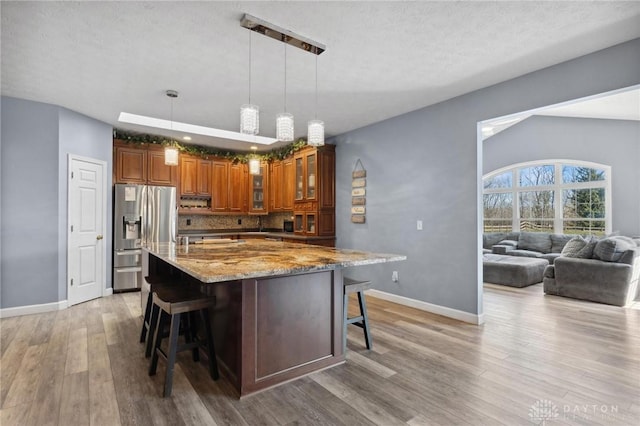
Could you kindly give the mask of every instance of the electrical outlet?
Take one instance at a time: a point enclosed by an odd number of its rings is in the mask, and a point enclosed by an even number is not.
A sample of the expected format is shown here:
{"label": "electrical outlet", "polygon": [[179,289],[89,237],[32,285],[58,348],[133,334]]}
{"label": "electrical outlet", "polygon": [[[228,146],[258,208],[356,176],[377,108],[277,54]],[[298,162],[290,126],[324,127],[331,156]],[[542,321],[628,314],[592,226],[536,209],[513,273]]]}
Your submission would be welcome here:
{"label": "electrical outlet", "polygon": [[423,230],[423,224],[422,220],[417,220],[417,230]]}
{"label": "electrical outlet", "polygon": [[191,219],[187,219],[186,221],[186,225],[189,226],[191,225]]}
{"label": "electrical outlet", "polygon": [[241,225],[242,223],[242,219],[238,219],[237,223],[239,224],[237,225]]}
{"label": "electrical outlet", "polygon": [[399,271],[393,271],[392,274],[392,280],[393,282],[397,282],[399,281],[398,272]]}

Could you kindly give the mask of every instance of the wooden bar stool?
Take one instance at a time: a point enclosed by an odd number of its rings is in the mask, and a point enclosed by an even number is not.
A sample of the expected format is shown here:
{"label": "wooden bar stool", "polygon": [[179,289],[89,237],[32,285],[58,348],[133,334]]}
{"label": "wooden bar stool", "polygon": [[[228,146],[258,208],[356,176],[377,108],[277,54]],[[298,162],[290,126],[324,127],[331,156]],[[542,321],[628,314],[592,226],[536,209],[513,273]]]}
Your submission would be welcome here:
{"label": "wooden bar stool", "polygon": [[[347,325],[352,324],[357,326],[363,329],[367,348],[369,351],[372,347],[372,339],[370,331],[364,294],[365,290],[371,287],[371,281],[358,281],[347,277],[343,277],[344,296],[343,319],[343,347],[346,352],[347,332]],[[360,310],[360,314],[361,315],[349,318],[348,315],[349,295],[353,293],[357,293]]]}
{"label": "wooden bar stool", "polygon": [[145,357],[151,357],[151,352],[153,340],[153,330],[157,321],[157,317],[159,310],[157,307],[154,311],[152,302],[153,296],[153,291],[162,286],[166,286],[177,285],[160,277],[148,276],[144,279],[150,286],[150,292],[147,301],[141,329],[140,343],[146,343],[145,352]]}
{"label": "wooden bar stool", "polygon": [[[184,283],[172,286],[160,286],[153,291],[152,311],[157,308],[159,313],[157,323],[151,322],[150,327],[153,332],[153,353],[149,370],[149,376],[155,375],[159,356],[163,358],[167,363],[163,397],[171,396],[174,367],[177,351],[192,350],[194,362],[199,360],[198,351],[200,347],[206,348],[208,356],[210,376],[216,381],[219,377],[218,369],[210,320],[209,309],[214,307],[216,302],[215,297],[203,294],[198,287]],[[204,341],[198,338],[196,333],[194,317],[196,313],[200,313],[200,318],[204,326],[206,336]],[[185,344],[178,344],[178,339],[181,317],[183,319]],[[169,337],[168,348],[166,352],[162,350],[161,345],[163,337]],[[166,325],[170,324],[168,336],[164,331]]]}

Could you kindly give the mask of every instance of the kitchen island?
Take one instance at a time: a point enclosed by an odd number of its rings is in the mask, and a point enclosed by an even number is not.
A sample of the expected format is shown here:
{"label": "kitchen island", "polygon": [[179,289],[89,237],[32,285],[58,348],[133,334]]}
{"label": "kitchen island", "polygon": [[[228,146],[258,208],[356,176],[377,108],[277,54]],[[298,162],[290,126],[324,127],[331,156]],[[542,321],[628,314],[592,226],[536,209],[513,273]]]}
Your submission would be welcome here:
{"label": "kitchen island", "polygon": [[170,243],[152,244],[145,248],[144,264],[145,274],[164,276],[176,281],[197,283],[205,293],[216,296],[216,308],[212,314],[214,337],[219,364],[241,397],[312,372],[344,362],[344,351],[342,345],[342,303],[343,297],[342,268],[405,260],[405,255],[383,254],[274,241],[252,240],[219,241],[206,244],[178,245]]}

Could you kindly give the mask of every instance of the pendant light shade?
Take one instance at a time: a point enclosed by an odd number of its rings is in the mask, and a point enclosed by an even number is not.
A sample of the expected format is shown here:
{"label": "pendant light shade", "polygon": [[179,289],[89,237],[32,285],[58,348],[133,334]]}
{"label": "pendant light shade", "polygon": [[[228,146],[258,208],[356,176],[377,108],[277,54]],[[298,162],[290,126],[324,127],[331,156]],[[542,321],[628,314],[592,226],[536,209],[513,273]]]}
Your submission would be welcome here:
{"label": "pendant light shade", "polygon": [[277,134],[276,138],[280,141],[293,141],[294,137],[294,118],[292,114],[284,112],[277,115],[277,119],[276,126]]}
{"label": "pendant light shade", "polygon": [[241,106],[241,118],[240,133],[254,135],[258,134],[259,130],[259,107],[255,105],[249,104],[245,104]]}
{"label": "pendant light shade", "polygon": [[260,175],[261,170],[260,169],[260,160],[257,158],[251,158],[249,161],[249,174],[254,175]]}
{"label": "pendant light shade", "polygon": [[166,146],[164,152],[164,159],[165,165],[174,166],[178,166],[179,152],[178,148],[174,146]]}
{"label": "pendant light shade", "polygon": [[251,150],[255,153],[250,156],[248,163],[249,169],[249,174],[252,175],[261,175],[260,159],[256,156],[255,152],[258,148],[252,145]]}
{"label": "pendant light shade", "polygon": [[324,145],[324,122],[320,120],[315,119],[308,122],[308,139],[307,144],[313,146],[320,146]]}

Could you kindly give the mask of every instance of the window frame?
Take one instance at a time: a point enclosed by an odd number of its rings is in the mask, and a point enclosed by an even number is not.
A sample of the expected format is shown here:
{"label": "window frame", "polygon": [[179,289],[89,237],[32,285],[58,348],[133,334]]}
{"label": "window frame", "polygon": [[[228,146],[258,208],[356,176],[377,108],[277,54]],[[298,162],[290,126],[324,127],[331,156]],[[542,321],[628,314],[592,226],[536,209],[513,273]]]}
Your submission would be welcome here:
{"label": "window frame", "polygon": [[[482,179],[483,195],[494,193],[511,193],[512,203],[512,232],[520,232],[520,193],[534,191],[552,191],[554,195],[554,206],[553,233],[562,234],[564,229],[563,193],[567,190],[590,189],[604,189],[605,197],[605,211],[604,218],[581,218],[577,220],[604,221],[605,225],[605,234],[611,233],[612,227],[612,185],[611,166],[593,162],[567,159],[547,159],[516,163],[495,170],[484,175]],[[520,186],[520,169],[542,165],[550,165],[554,167],[554,184],[534,186]],[[562,172],[562,166],[571,166],[584,167],[602,170],[605,172],[605,179],[597,181],[564,183]],[[505,188],[484,188],[485,180],[511,171],[512,186]],[[483,217],[482,222],[483,230],[485,226],[484,207],[482,211]],[[575,220],[573,217],[565,220]]]}

